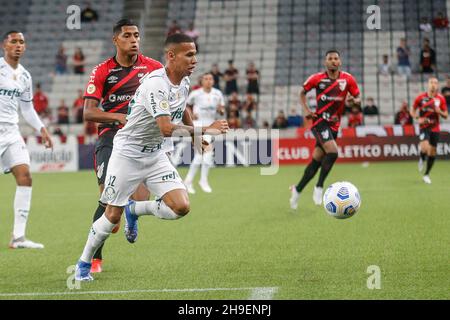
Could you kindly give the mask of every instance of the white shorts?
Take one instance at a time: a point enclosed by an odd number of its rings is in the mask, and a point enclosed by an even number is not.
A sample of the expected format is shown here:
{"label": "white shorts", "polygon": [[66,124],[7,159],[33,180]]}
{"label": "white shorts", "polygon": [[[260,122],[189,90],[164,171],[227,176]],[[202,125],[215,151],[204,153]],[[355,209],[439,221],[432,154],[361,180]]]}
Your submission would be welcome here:
{"label": "white shorts", "polygon": [[15,166],[24,164],[30,166],[30,157],[24,141],[18,130],[17,126],[12,125],[10,126],[0,126],[0,165],[5,173],[9,173]]}
{"label": "white shorts", "polygon": [[177,171],[171,163],[166,154],[161,149],[148,157],[136,158],[132,158],[123,156],[113,149],[109,162],[105,183],[105,188],[100,199],[101,202],[116,206],[122,207],[126,205],[130,197],[135,191],[140,183],[144,183],[150,192],[157,197],[161,197],[168,192],[177,189],[187,189]]}

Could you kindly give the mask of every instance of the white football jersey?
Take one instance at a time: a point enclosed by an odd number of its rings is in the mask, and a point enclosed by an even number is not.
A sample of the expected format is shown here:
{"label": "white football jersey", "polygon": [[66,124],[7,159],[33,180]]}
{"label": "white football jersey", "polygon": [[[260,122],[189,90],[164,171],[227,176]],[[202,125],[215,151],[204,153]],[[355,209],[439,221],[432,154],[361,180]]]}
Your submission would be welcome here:
{"label": "white football jersey", "polygon": [[0,60],[0,123],[18,124],[19,120],[19,102],[20,100],[28,102],[33,100],[32,85],[32,80],[30,74],[20,63],[16,69],[13,69],[2,57]]}
{"label": "white football jersey", "polygon": [[209,93],[204,91],[203,88],[192,91],[188,98],[187,104],[193,105],[193,114],[198,117],[194,122],[194,126],[208,126],[212,124],[216,119],[217,113],[217,108],[220,106],[224,106],[225,104],[224,98],[220,90],[213,87]]}
{"label": "white football jersey", "polygon": [[126,156],[137,158],[147,156],[151,153],[161,150],[164,139],[156,122],[156,118],[160,116],[170,116],[172,123],[179,124],[182,120],[189,91],[190,82],[188,77],[183,78],[179,85],[173,85],[167,76],[165,68],[161,68],[150,73],[141,79],[141,83],[129,105],[127,120],[126,125],[118,131],[114,139],[114,148],[120,153]]}

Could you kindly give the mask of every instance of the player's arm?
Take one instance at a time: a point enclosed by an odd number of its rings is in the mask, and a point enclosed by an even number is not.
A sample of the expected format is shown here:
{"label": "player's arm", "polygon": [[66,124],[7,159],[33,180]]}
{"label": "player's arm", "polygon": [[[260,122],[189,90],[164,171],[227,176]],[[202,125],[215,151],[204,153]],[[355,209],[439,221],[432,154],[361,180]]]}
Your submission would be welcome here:
{"label": "player's arm", "polygon": [[300,90],[300,104],[302,108],[305,119],[312,119],[317,118],[317,114],[316,116],[311,110],[307,104],[307,99],[306,94],[307,94],[306,90],[302,87]]}
{"label": "player's arm", "polygon": [[223,116],[225,113],[225,105],[220,105],[222,104],[218,105],[217,110],[217,114],[218,112],[220,116]]}
{"label": "player's arm", "polygon": [[[191,119],[192,120],[196,120],[198,119],[198,115],[193,112],[193,105],[188,103],[186,106],[185,112],[183,116],[183,120],[184,118],[184,117],[187,111],[189,111],[189,112]],[[184,121],[182,122],[186,124]]]}
{"label": "player's arm", "polygon": [[359,94],[355,96],[351,95],[350,96],[348,99],[348,102],[353,106],[361,107],[361,99]]}
{"label": "player's arm", "polygon": [[436,111],[442,118],[447,119],[448,117],[448,111],[445,98],[441,97],[443,98],[440,98],[441,103],[442,107],[441,109],[441,106],[436,106]]}
{"label": "player's arm", "polygon": [[26,89],[21,95],[19,101],[19,107],[23,116],[27,123],[31,125],[36,131],[40,132],[43,142],[46,148],[53,148],[53,142],[47,130],[37,114],[34,108],[32,100],[33,100],[32,86],[32,82],[30,74],[26,74],[29,78]]}
{"label": "player's arm", "polygon": [[[171,118],[169,98],[169,89],[164,81],[159,78],[148,79],[148,80],[139,92],[147,98],[144,105],[146,109],[156,121],[161,133],[165,137],[171,137],[175,131],[181,131],[188,132],[190,136],[207,134],[216,135],[227,132],[228,128],[228,124],[226,120],[219,120],[207,127],[196,127],[194,131],[194,125],[176,124],[172,123]],[[189,96],[188,98],[186,104],[192,104]]]}
{"label": "player's arm", "polygon": [[159,127],[162,135],[166,137],[171,137],[175,131],[180,131],[182,130],[189,133],[191,136],[203,134],[218,135],[227,132],[229,128],[226,120],[218,120],[214,122],[209,126],[203,127],[198,127],[194,129],[194,126],[192,126],[181,124],[176,124],[172,123],[170,115],[164,115],[156,117],[157,124]]}
{"label": "player's arm", "polygon": [[442,118],[447,119],[448,117],[448,110],[443,110],[439,108],[436,108],[436,111]]}
{"label": "player's arm", "polygon": [[[184,113],[183,114],[183,118],[182,120],[183,124],[187,125],[188,126],[194,126],[192,118],[192,109],[187,106]],[[208,148],[209,144],[208,142],[202,139],[202,144],[201,144],[203,152],[204,151]],[[195,147],[195,140],[193,135],[192,138],[192,143]]]}
{"label": "player's arm", "polygon": [[349,90],[350,96],[348,100],[348,102],[353,106],[357,106],[355,107],[361,108],[361,104],[360,91],[357,84],[356,80],[352,75],[349,80]]}
{"label": "player's arm", "polygon": [[220,99],[219,103],[217,107],[217,114],[218,112],[220,116],[223,116],[225,113],[225,100],[221,92],[220,94]]}
{"label": "player's arm", "polygon": [[105,63],[99,65],[94,68],[91,74],[90,79],[86,87],[84,95],[84,109],[83,116],[84,120],[99,123],[112,123],[117,122],[121,124],[126,124],[126,115],[117,113],[111,113],[105,112],[98,108],[99,103],[102,99],[102,95],[104,90],[104,86],[108,73]]}
{"label": "player's arm", "polygon": [[31,101],[26,101],[20,100],[20,107],[23,117],[29,125],[31,125],[36,131],[40,132],[43,142],[46,148],[53,148],[53,142],[47,130],[37,114],[35,110]]}
{"label": "player's arm", "polygon": [[191,108],[188,104],[187,106],[184,113],[183,112],[183,116],[182,120],[183,124],[187,125],[188,126],[194,126],[193,123],[192,106]]}
{"label": "player's arm", "polygon": [[409,109],[410,114],[413,119],[418,120],[418,115],[417,117],[416,108],[415,110],[414,106],[415,105],[411,106],[410,111]]}
{"label": "player's arm", "polygon": [[126,124],[126,115],[119,113],[110,113],[102,111],[98,107],[99,101],[95,99],[89,98],[84,98],[84,108],[83,117],[85,121],[88,121],[100,123],[111,123],[118,122],[123,125]]}
{"label": "player's arm", "polygon": [[410,110],[410,113],[413,118],[413,119],[417,120],[419,124],[425,124],[429,123],[429,119],[424,117],[420,117],[418,110],[420,103],[421,100],[419,95],[419,97],[417,97],[412,106]]}

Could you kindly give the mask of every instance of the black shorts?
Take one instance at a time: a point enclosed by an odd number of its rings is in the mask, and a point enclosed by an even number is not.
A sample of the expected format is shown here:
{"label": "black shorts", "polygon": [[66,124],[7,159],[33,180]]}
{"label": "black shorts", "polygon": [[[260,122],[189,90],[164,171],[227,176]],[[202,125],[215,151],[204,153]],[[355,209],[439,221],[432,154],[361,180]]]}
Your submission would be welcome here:
{"label": "black shorts", "polygon": [[112,152],[113,146],[113,140],[115,135],[117,131],[111,130],[99,137],[96,143],[95,148],[94,163],[96,175],[97,177],[98,185],[103,185],[105,181],[109,160]]}
{"label": "black shorts", "polygon": [[421,142],[424,141],[429,141],[429,144],[434,147],[436,147],[440,137],[439,132],[434,132],[430,129],[424,128],[426,129],[420,129],[420,133],[419,138]]}
{"label": "black shorts", "polygon": [[327,123],[323,121],[311,129],[311,131],[315,137],[316,139],[316,147],[321,147],[319,148],[323,149],[323,144],[329,141],[331,141],[336,140],[338,133],[337,131],[332,130],[328,124],[329,123]]}

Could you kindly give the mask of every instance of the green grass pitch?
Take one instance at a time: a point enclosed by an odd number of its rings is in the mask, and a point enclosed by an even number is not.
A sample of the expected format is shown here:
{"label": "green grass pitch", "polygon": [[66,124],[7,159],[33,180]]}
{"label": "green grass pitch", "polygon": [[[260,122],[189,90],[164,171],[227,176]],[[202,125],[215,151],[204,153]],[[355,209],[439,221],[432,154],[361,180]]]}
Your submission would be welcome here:
{"label": "green grass pitch", "polygon": [[[95,282],[82,284],[80,290],[68,290],[66,269],[77,262],[85,243],[98,196],[94,172],[55,174],[34,174],[33,198],[27,233],[28,238],[45,244],[45,250],[12,250],[7,248],[13,221],[12,206],[15,188],[12,176],[0,175],[0,299],[247,299],[253,294],[251,288],[265,287],[276,288],[272,299],[450,299],[449,257],[450,233],[450,162],[437,161],[431,175],[433,185],[424,185],[415,162],[372,164],[366,168],[359,164],[336,165],[326,183],[344,180],[350,181],[358,187],[362,197],[362,209],[350,220],[337,220],[327,215],[322,207],[314,206],[312,200],[312,182],[301,197],[298,212],[291,211],[288,204],[289,194],[288,187],[298,181],[305,168],[300,166],[281,167],[276,176],[260,176],[260,167],[216,168],[211,170],[210,181],[214,194],[203,194],[197,184],[197,194],[191,196],[191,213],[185,218],[175,221],[164,221],[145,216],[139,220],[139,240],[131,245],[124,239],[123,230],[109,238],[104,249],[104,272],[95,276]],[[381,289],[367,289],[368,269],[372,264],[381,268]],[[175,291],[181,289],[202,289],[233,288],[237,290]],[[179,172],[184,176],[187,170],[183,167]]]}

